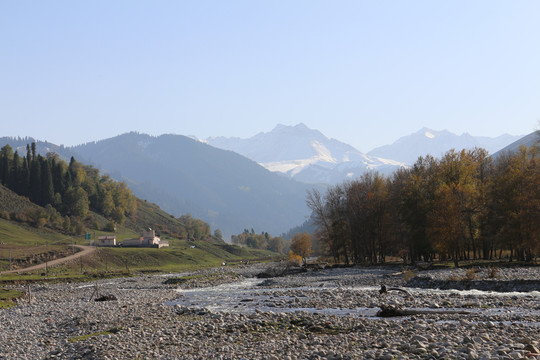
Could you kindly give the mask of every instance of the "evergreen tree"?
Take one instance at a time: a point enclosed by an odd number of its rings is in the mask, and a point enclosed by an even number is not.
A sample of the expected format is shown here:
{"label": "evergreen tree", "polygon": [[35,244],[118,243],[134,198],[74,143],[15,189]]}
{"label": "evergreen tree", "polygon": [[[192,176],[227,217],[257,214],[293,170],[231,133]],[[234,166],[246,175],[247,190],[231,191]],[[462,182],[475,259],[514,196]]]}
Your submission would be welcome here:
{"label": "evergreen tree", "polygon": [[54,204],[54,196],[55,194],[53,184],[51,169],[49,161],[43,158],[41,160],[41,205]]}
{"label": "evergreen tree", "polygon": [[13,160],[13,151],[10,145],[6,144],[0,151],[0,183],[7,186],[9,182],[10,174],[11,163]]}
{"label": "evergreen tree", "polygon": [[30,163],[32,159],[31,153],[31,149],[29,144],[28,143],[26,147],[27,153],[26,158],[28,162],[29,166],[30,169]]}
{"label": "evergreen tree", "polygon": [[30,189],[29,197],[31,201],[37,203],[41,203],[41,168],[38,159],[34,159],[30,161]]}
{"label": "evergreen tree", "polygon": [[20,172],[19,165],[20,161],[19,156],[17,152],[16,151],[13,155],[13,159],[11,168],[9,176],[9,180],[8,184],[9,188],[17,192],[17,187],[19,186],[20,178]]}
{"label": "evergreen tree", "polygon": [[65,183],[64,172],[65,172],[64,167],[64,162],[57,158],[59,156],[55,156],[50,159],[53,184],[54,191],[61,194],[65,192],[66,187],[64,181]]}
{"label": "evergreen tree", "polygon": [[31,160],[32,162],[36,160],[36,143],[34,142],[32,142],[31,147],[32,156]]}
{"label": "evergreen tree", "polygon": [[22,161],[21,167],[18,176],[18,182],[15,188],[15,191],[19,194],[26,196],[29,196],[30,180],[29,159],[25,157],[24,157]]}

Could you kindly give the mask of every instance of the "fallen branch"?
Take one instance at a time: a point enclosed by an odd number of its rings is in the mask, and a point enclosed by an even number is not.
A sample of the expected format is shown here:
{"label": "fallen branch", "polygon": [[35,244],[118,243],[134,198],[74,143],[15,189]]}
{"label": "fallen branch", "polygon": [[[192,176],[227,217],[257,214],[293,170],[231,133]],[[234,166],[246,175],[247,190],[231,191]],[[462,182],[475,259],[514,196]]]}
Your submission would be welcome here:
{"label": "fallen branch", "polygon": [[390,291],[398,291],[403,293],[406,294],[409,298],[413,298],[413,296],[407,290],[399,288],[388,288],[383,284],[382,286],[381,284],[381,288],[379,291],[380,294],[384,294],[389,292]]}
{"label": "fallen branch", "polygon": [[377,317],[387,317],[410,316],[416,315],[449,314],[463,314],[467,315],[471,313],[463,310],[444,310],[440,309],[428,310],[406,309],[403,309],[391,306],[382,305],[380,308],[381,310],[377,312]]}

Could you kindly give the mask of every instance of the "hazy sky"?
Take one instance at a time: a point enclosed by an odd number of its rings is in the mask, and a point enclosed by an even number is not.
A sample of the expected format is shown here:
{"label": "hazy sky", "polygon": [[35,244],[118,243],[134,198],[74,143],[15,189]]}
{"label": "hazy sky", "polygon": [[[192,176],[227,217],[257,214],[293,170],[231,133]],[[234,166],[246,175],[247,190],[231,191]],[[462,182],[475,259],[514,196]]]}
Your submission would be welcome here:
{"label": "hazy sky", "polygon": [[536,129],[540,118],[540,0],[369,1],[263,0],[235,1],[133,1],[5,1],[0,1],[0,136],[30,136],[60,144],[71,145],[111,137],[132,130],[151,134],[174,133],[204,138],[217,135],[247,137],[273,129],[277,123],[292,125],[302,122],[328,136],[348,143],[365,152],[425,127],[475,135],[526,134]]}

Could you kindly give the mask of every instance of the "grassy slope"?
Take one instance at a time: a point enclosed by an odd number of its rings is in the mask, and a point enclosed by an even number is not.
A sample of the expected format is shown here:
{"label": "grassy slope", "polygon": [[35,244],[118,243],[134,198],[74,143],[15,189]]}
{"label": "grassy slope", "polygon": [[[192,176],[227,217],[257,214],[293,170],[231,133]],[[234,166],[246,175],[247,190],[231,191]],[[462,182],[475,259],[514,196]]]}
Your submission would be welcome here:
{"label": "grassy slope", "polygon": [[6,212],[11,213],[13,212],[19,214],[24,212],[29,209],[38,208],[38,206],[34,204],[27,199],[20,196],[9,190],[2,185],[0,185],[0,212]]}
{"label": "grassy slope", "polygon": [[[172,272],[181,271],[198,267],[206,267],[219,266],[222,262],[231,263],[239,262],[240,260],[255,259],[262,260],[269,259],[277,255],[267,251],[262,251],[246,250],[239,256],[223,250],[220,245],[215,245],[207,243],[203,241],[195,241],[186,246],[181,244],[168,248],[155,249],[119,248],[100,248],[96,254],[90,258],[85,260],[84,266],[88,266],[98,272],[114,271],[112,272],[151,271],[161,271]],[[80,271],[79,264],[75,263],[71,265],[72,271]]]}
{"label": "grassy slope", "polygon": [[[267,259],[277,256],[273,252],[241,248],[227,244],[215,238],[208,241],[189,241],[175,237],[182,225],[173,217],[162,210],[156,205],[140,200],[136,215],[132,218],[127,219],[123,225],[118,227],[117,239],[121,241],[127,238],[139,236],[140,231],[149,227],[159,231],[162,239],[169,240],[170,248],[155,249],[139,248],[100,248],[96,254],[80,262],[69,264],[50,270],[51,275],[73,277],[80,276],[81,266],[84,273],[94,273],[134,271],[176,271],[203,266],[215,266],[225,262],[235,262],[246,259]],[[37,263],[59,256],[63,256],[71,251],[70,243],[85,244],[82,236],[72,237],[46,229],[38,229],[17,222],[0,219],[0,271],[9,269],[9,256],[10,250],[14,267],[26,267],[30,261]],[[1,211],[13,212],[24,212],[27,208],[36,206],[5,188],[0,186]],[[93,213],[92,218],[103,227],[108,221],[100,215]],[[98,236],[107,232],[89,230],[93,235]],[[3,275],[2,279],[16,279],[15,275]],[[36,276],[29,274],[20,277],[30,279]]]}
{"label": "grassy slope", "polygon": [[0,243],[7,244],[11,244],[21,246],[31,246],[51,244],[56,243],[71,243],[71,237],[51,231],[36,229],[27,225],[11,221],[0,219]]}

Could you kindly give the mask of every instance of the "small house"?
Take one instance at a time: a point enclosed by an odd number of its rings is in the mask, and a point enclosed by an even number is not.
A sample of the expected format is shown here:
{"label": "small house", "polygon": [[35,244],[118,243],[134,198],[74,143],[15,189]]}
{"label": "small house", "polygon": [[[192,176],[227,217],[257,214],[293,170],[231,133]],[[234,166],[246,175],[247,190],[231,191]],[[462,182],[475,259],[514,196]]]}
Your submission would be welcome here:
{"label": "small house", "polygon": [[109,247],[116,246],[116,236],[114,235],[106,235],[104,236],[99,236],[97,241],[96,245],[102,247]]}
{"label": "small house", "polygon": [[140,237],[131,239],[126,239],[122,242],[122,246],[127,247],[155,247],[159,248],[164,247],[168,247],[169,245],[168,241],[163,241],[155,235],[155,230],[150,229],[147,231],[143,231]]}

